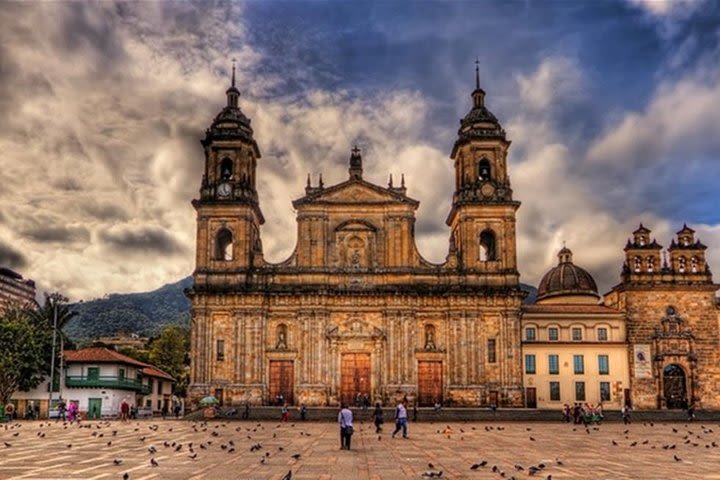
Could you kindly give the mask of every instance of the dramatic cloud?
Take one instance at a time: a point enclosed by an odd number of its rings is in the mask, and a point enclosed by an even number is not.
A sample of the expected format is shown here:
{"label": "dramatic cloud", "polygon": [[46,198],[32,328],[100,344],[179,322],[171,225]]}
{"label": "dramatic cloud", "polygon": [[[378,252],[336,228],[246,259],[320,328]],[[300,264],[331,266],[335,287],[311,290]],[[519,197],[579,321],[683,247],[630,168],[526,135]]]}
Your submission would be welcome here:
{"label": "dramatic cloud", "polygon": [[22,253],[16,250],[9,245],[5,244],[0,240],[0,266],[7,266],[13,269],[20,269],[24,268],[28,264],[27,260]]}
{"label": "dramatic cloud", "polygon": [[[396,184],[404,172],[408,195],[421,201],[416,230],[421,253],[432,262],[445,259],[450,234],[444,223],[452,198],[453,172],[449,155],[459,118],[469,110],[473,58],[480,54],[488,107],[500,117],[511,141],[510,171],[515,197],[523,203],[518,216],[519,263],[523,281],[534,283],[557,261],[555,255],[564,240],[575,253],[575,261],[592,272],[604,290],[617,281],[625,240],[640,221],[650,226],[664,245],[686,220],[712,249],[720,251],[720,214],[715,212],[718,140],[713,129],[720,119],[713,107],[720,103],[717,37],[720,16],[709,2],[618,1],[587,11],[558,3],[539,9],[530,2],[525,9],[503,2],[445,4],[426,2],[411,11],[383,1],[375,4],[287,4],[125,3],[7,3],[0,11],[0,97],[0,264],[22,269],[22,275],[77,299],[117,292],[149,290],[187,275],[194,269],[195,213],[189,202],[198,194],[204,159],[198,139],[224,104],[231,59],[236,57],[241,109],[250,117],[262,154],[258,168],[258,193],[267,222],[262,232],[266,260],[284,260],[296,245],[293,200],[303,195],[307,173],[329,185],[346,180],[350,148],[356,143],[362,150],[366,179],[385,186],[391,173]],[[477,39],[502,36],[507,40],[490,49],[478,46]],[[717,254],[710,250],[711,267],[720,272]]]}

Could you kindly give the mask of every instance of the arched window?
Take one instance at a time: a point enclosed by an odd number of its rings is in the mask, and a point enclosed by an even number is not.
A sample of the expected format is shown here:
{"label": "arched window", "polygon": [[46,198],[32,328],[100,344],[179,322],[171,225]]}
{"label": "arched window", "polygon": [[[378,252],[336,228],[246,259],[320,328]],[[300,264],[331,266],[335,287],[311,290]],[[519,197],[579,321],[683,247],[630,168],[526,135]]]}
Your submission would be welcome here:
{"label": "arched window", "polygon": [[678,269],[680,273],[685,273],[687,267],[686,262],[687,264],[686,258],[681,256],[678,260]]}
{"label": "arched window", "polygon": [[435,326],[431,324],[427,324],[425,327],[425,350],[436,350],[436,345],[435,343],[436,339],[436,331]]}
{"label": "arched window", "polygon": [[647,263],[647,271],[649,272],[653,272],[654,270],[654,261],[653,257],[647,257],[646,261]]}
{"label": "arched window", "polygon": [[483,181],[491,179],[491,169],[490,162],[485,158],[484,158],[478,162],[478,175],[479,179]]}
{"label": "arched window", "polygon": [[226,180],[230,179],[233,174],[233,163],[231,159],[226,157],[222,160],[220,168],[220,175],[221,179]]}
{"label": "arched window", "polygon": [[641,271],[641,259],[639,256],[635,256],[637,257],[634,257],[634,270],[636,273]]}
{"label": "arched window", "polygon": [[276,349],[281,350],[287,349],[287,326],[281,323],[277,327],[276,331],[277,337]]}
{"label": "arched window", "polygon": [[493,231],[488,229],[483,231],[480,235],[480,261],[496,261],[496,242],[495,235]]}
{"label": "arched window", "polygon": [[699,268],[698,267],[698,261],[697,257],[693,256],[691,259],[691,272],[693,273],[697,273]]}
{"label": "arched window", "polygon": [[231,232],[227,228],[223,228],[218,231],[216,238],[216,252],[215,259],[220,260],[229,261],[233,259],[233,237]]}

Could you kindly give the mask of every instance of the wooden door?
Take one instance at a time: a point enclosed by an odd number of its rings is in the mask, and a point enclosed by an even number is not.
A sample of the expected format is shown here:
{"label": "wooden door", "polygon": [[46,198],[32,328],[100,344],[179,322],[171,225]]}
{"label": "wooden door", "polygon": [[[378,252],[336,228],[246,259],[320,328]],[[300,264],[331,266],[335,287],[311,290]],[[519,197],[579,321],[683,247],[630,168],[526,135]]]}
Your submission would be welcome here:
{"label": "wooden door", "polygon": [[536,392],[536,388],[531,387],[527,387],[529,388],[526,388],[526,407],[529,408],[537,408]]}
{"label": "wooden door", "polygon": [[270,403],[274,405],[279,395],[282,395],[284,403],[293,404],[294,370],[294,362],[291,360],[282,360],[280,361],[269,361],[269,368],[270,374],[269,389]]}
{"label": "wooden door", "polygon": [[372,402],[371,391],[371,373],[370,354],[364,353],[348,353],[342,355],[341,366],[341,401],[348,405],[354,405],[358,398],[365,396]]}
{"label": "wooden door", "polygon": [[492,407],[492,405],[498,406],[499,399],[499,395],[498,391],[489,391],[489,403]]}
{"label": "wooden door", "polygon": [[442,361],[418,361],[418,402],[420,406],[433,406],[435,402],[442,403]]}
{"label": "wooden door", "polygon": [[88,406],[87,419],[100,419],[102,412],[102,398],[88,398]]}

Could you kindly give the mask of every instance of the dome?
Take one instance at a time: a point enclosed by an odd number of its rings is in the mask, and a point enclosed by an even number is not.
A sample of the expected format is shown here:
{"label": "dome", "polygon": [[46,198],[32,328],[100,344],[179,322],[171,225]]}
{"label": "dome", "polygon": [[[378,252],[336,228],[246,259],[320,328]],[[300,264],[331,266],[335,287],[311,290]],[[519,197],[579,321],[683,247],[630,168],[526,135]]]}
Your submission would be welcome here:
{"label": "dome", "polygon": [[567,248],[563,247],[558,254],[559,261],[558,265],[546,273],[539,284],[537,298],[538,301],[552,297],[569,296],[587,296],[594,297],[595,300],[599,299],[596,283],[590,274],[585,270],[572,263],[572,252]]}

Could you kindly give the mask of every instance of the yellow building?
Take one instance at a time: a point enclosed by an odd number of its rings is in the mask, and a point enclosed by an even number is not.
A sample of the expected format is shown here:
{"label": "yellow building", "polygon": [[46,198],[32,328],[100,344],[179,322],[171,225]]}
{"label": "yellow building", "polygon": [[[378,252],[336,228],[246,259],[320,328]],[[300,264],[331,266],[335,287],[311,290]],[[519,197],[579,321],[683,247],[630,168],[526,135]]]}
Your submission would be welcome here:
{"label": "yellow building", "polygon": [[550,408],[561,409],[564,404],[583,403],[602,404],[606,408],[622,408],[625,396],[629,394],[628,354],[624,313],[600,304],[596,285],[591,275],[573,263],[571,250],[563,248],[558,255],[559,263],[544,276],[539,286],[536,303],[522,307],[522,342],[524,379],[526,406],[530,408]]}

